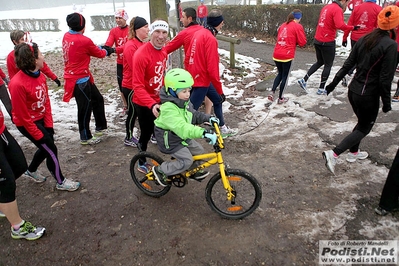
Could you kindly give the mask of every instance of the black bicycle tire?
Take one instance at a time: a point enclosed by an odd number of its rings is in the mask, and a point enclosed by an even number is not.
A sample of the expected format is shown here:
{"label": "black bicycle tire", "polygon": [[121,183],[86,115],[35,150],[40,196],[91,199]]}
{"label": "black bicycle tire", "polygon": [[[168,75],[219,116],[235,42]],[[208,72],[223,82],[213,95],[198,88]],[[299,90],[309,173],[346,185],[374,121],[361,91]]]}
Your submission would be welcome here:
{"label": "black bicycle tire", "polygon": [[[146,158],[144,159],[150,158],[160,164],[163,162],[163,159],[154,153],[143,151],[144,152],[140,152],[134,156],[131,160],[130,165],[130,172],[132,179],[134,183],[139,189],[140,190],[147,195],[156,198],[158,198],[165,195],[170,190],[171,186],[161,187],[163,188],[158,191],[154,192],[149,190],[145,187],[144,188],[143,184],[135,174],[135,168],[136,162],[140,159]],[[155,184],[152,180],[151,183]]]}
{"label": "black bicycle tire", "polygon": [[[262,190],[260,185],[256,178],[247,172],[239,169],[226,169],[226,174],[231,174],[239,176],[248,180],[254,189],[255,193],[254,201],[250,207],[246,210],[238,214],[234,214],[226,212],[222,210],[216,206],[212,197],[212,191],[215,185],[221,178],[221,174],[219,173],[215,174],[209,181],[206,187],[205,192],[206,201],[213,211],[214,211],[224,218],[231,219],[241,219],[248,216],[256,210],[260,203],[262,198]],[[225,197],[225,193],[223,196]]]}

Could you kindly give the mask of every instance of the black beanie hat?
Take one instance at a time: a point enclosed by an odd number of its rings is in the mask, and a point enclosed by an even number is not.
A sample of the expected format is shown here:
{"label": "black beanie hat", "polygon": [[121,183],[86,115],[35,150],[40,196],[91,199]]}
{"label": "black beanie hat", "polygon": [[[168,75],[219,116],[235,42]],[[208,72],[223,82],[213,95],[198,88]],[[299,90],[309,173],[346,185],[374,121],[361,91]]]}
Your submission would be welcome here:
{"label": "black beanie hat", "polygon": [[85,27],[85,19],[82,14],[77,13],[74,13],[67,15],[66,22],[67,20],[67,25],[69,26],[71,30],[76,31],[80,31],[84,29]]}

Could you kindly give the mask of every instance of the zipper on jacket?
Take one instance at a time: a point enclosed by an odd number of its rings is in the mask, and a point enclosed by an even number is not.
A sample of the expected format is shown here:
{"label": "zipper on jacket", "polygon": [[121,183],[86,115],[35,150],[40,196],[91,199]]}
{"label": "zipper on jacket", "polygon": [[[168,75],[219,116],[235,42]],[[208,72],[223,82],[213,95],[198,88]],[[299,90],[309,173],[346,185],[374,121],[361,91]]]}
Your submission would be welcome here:
{"label": "zipper on jacket", "polygon": [[169,147],[168,138],[168,131],[164,131],[163,137],[164,139],[164,144],[166,148],[167,149],[171,148]]}

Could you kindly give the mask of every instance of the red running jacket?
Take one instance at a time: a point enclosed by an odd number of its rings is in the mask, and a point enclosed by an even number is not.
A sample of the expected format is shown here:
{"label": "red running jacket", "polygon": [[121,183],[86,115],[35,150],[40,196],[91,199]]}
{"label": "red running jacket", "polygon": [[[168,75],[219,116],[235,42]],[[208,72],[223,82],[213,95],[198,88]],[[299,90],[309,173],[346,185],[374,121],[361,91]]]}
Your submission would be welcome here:
{"label": "red running jacket", "polygon": [[307,41],[303,26],[295,21],[291,21],[290,23],[285,22],[279,27],[277,37],[277,41],[274,49],[273,56],[273,60],[283,62],[289,61],[295,58],[296,45],[302,46],[306,45]]}

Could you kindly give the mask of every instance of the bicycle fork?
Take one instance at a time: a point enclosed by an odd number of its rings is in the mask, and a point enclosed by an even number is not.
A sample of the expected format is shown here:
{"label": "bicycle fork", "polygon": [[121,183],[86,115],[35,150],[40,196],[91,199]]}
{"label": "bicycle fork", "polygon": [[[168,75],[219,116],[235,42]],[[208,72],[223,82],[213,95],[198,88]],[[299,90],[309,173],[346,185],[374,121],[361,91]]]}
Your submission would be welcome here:
{"label": "bicycle fork", "polygon": [[221,181],[222,179],[223,186],[226,191],[227,200],[232,202],[232,204],[235,204],[235,192],[233,188],[231,186],[228,178],[226,175],[224,162],[221,153],[218,153],[217,155],[217,159],[219,166],[221,177]]}

